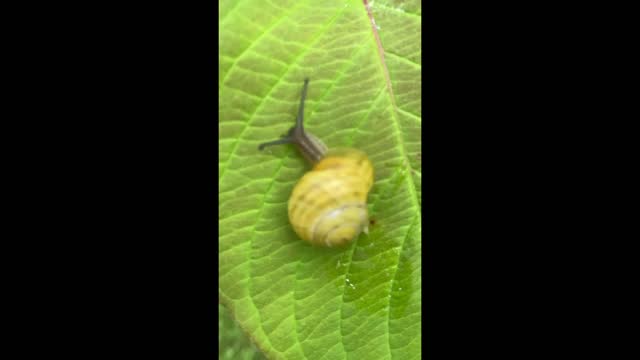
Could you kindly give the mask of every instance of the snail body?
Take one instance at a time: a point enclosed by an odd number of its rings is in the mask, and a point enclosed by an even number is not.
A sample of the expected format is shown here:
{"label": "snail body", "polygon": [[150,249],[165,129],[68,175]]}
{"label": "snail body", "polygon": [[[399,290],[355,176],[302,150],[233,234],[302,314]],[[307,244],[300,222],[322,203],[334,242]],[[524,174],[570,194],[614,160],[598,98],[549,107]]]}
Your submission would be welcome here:
{"label": "snail body", "polygon": [[286,136],[281,139],[260,145],[260,149],[271,145],[293,143],[303,155],[314,166],[296,183],[288,202],[289,221],[298,236],[311,244],[331,247],[345,244],[359,236],[361,232],[368,232],[367,196],[373,184],[374,173],[372,164],[365,153],[357,149],[343,148],[329,150],[318,138],[304,131],[302,123],[304,101],[309,79],[305,79],[296,126],[292,128]]}

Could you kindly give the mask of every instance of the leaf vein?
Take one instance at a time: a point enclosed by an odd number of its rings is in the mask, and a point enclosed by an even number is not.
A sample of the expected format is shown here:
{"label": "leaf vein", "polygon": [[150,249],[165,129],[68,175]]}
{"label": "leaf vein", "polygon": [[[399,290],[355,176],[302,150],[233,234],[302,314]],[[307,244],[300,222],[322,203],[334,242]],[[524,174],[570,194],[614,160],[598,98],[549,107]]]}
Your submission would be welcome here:
{"label": "leaf vein", "polygon": [[[395,267],[394,275],[390,283],[388,312],[387,313],[387,325],[388,329],[387,334],[388,341],[390,353],[393,354],[391,351],[392,350],[390,333],[391,327],[391,299],[393,296],[393,285],[396,280],[398,274],[398,270],[399,266]],[[418,223],[418,219],[420,219],[420,215],[415,215],[413,220],[407,231],[406,235],[403,240],[401,248],[398,254],[399,259],[402,255],[402,251],[406,242],[409,237],[414,226]]]}
{"label": "leaf vein", "polygon": [[419,64],[407,58],[397,54],[388,50],[385,50],[385,54],[388,54],[409,64],[410,65],[418,68],[418,70],[421,70],[421,64]]}

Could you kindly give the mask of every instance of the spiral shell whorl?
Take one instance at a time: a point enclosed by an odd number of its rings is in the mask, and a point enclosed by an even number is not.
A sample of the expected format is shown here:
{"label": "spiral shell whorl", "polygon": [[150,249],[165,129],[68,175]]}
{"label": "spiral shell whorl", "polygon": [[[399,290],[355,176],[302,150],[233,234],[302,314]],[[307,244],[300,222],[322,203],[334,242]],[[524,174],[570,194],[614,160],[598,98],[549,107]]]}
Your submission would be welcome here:
{"label": "spiral shell whorl", "polygon": [[363,152],[353,149],[337,149],[330,151],[315,165],[313,169],[302,177],[295,187],[289,201],[289,219],[296,233],[303,239],[315,245],[328,246],[342,245],[356,238],[363,231],[368,230],[367,195],[373,183],[373,168],[371,163]]}

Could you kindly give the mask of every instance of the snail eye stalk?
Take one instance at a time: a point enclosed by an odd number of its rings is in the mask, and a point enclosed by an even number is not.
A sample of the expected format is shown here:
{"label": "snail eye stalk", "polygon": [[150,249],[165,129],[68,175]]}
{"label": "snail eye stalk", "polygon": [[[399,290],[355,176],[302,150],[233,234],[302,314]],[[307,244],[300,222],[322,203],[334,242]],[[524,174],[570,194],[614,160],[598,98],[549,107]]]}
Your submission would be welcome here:
{"label": "snail eye stalk", "polygon": [[304,103],[307,95],[307,91],[309,80],[308,78],[305,78],[299,106],[298,112],[296,120],[296,128],[300,130],[297,130],[303,132],[303,125],[304,107]]}
{"label": "snail eye stalk", "polygon": [[307,135],[304,130],[303,124],[304,110],[304,104],[307,94],[309,79],[305,78],[300,101],[298,112],[296,119],[296,125],[288,131],[288,132],[283,138],[276,140],[260,144],[258,148],[262,150],[266,147],[275,145],[288,144],[299,144],[305,142]]}

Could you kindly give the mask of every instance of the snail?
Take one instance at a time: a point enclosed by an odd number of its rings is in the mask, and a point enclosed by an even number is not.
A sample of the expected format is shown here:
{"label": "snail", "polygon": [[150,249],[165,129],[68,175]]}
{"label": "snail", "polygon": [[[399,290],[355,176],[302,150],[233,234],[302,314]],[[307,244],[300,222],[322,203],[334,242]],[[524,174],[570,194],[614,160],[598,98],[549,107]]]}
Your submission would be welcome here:
{"label": "snail", "polygon": [[298,236],[311,244],[330,247],[343,245],[358,237],[362,231],[368,234],[368,225],[367,196],[373,184],[373,167],[365,152],[350,148],[328,149],[325,144],[312,134],[304,130],[303,124],[304,106],[309,80],[305,79],[295,125],[280,139],[260,144],[259,151],[268,146],[283,144],[294,144],[299,151],[314,167],[296,183],[288,202],[288,216],[293,229]]}

